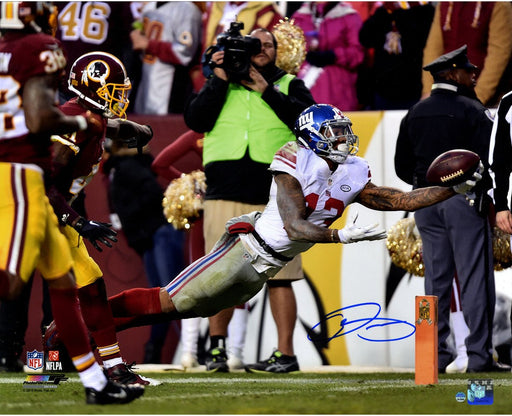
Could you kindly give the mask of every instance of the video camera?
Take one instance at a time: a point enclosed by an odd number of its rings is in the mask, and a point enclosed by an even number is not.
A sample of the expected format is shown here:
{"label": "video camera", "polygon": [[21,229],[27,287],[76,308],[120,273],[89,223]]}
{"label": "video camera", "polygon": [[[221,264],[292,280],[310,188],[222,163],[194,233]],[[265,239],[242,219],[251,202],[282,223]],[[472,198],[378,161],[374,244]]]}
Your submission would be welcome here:
{"label": "video camera", "polygon": [[222,33],[217,36],[217,44],[209,48],[205,53],[205,57],[204,62],[210,66],[210,70],[213,70],[210,63],[211,56],[217,51],[224,50],[224,62],[220,67],[225,70],[230,81],[237,82],[244,80],[250,81],[249,72],[251,61],[251,57],[257,54],[261,51],[261,43],[259,39],[241,35],[241,31],[244,27],[243,22],[231,22],[230,27],[227,31]]}

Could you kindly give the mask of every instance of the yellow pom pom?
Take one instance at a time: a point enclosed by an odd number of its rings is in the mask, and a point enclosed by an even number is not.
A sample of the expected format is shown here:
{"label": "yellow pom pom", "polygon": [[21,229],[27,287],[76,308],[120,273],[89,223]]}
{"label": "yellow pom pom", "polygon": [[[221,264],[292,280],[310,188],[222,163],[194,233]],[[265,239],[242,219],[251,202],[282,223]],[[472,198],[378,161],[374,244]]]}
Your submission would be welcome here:
{"label": "yellow pom pom", "polygon": [[272,32],[277,40],[278,45],[276,61],[276,65],[280,68],[291,74],[296,75],[305,59],[306,55],[306,40],[303,32],[301,28],[294,25],[294,20],[286,18],[275,25]]}
{"label": "yellow pom pom", "polygon": [[497,271],[502,270],[511,266],[512,264],[512,254],[510,242],[510,234],[507,234],[497,227],[494,227],[493,232],[493,246],[494,268]]}
{"label": "yellow pom pom", "polygon": [[[424,266],[422,256],[422,240],[418,233],[414,230],[415,224],[414,218],[407,218],[399,221],[389,229],[386,245],[393,264],[401,268],[414,275],[420,276],[424,276]],[[493,250],[494,270],[499,271],[512,266],[512,255],[510,238],[510,234],[505,233],[495,226],[493,232]]]}
{"label": "yellow pom pom", "polygon": [[400,220],[393,226],[389,229],[386,244],[392,261],[395,265],[405,270],[409,273],[422,277],[424,276],[424,267],[422,253],[422,243],[421,238],[415,229],[415,223],[414,218],[405,218]]}
{"label": "yellow pom pom", "polygon": [[192,223],[196,218],[200,217],[203,207],[204,195],[206,191],[206,181],[204,172],[200,170],[195,170],[188,174],[184,174],[179,178],[172,181],[166,189],[162,203],[164,214],[168,221],[177,229],[190,229]]}

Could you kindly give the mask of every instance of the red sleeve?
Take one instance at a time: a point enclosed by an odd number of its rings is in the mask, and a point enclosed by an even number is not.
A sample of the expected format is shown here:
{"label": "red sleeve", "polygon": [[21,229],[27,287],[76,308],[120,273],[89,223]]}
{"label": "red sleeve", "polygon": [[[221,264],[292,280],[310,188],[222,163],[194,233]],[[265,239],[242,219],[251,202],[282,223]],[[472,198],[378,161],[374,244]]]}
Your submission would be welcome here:
{"label": "red sleeve", "polygon": [[179,59],[174,53],[172,49],[172,44],[168,42],[161,41],[155,40],[149,40],[148,46],[146,49],[146,53],[155,56],[159,58],[162,62],[176,65],[184,65]]}
{"label": "red sleeve", "polygon": [[[101,132],[90,133],[92,132],[78,131],[75,133],[60,135],[67,139],[73,136],[73,142],[77,145],[90,141],[97,141],[98,143],[102,142],[106,134],[107,126],[107,120],[105,117],[101,117],[103,127]],[[87,110],[79,104],[77,98],[73,98],[60,106],[59,108],[64,114],[72,116],[79,115],[86,115]]]}
{"label": "red sleeve", "polygon": [[202,140],[204,136],[203,133],[199,133],[189,130],[176,139],[175,141],[163,149],[155,158],[152,164],[153,171],[158,175],[169,180],[175,179],[181,176],[182,172],[172,166],[172,165],[191,150],[200,156],[202,156]]}

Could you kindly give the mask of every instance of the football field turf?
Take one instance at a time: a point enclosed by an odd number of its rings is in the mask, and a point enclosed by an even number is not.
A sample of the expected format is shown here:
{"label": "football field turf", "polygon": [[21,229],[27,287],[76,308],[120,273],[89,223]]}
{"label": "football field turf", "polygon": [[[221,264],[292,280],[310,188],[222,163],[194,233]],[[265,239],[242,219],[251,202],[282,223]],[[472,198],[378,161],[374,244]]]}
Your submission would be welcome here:
{"label": "football field turf", "polygon": [[[101,406],[86,405],[84,391],[76,373],[66,374],[69,378],[59,384],[57,388],[37,390],[24,388],[25,374],[0,374],[0,414],[7,414],[512,414],[512,373],[440,375],[438,385],[416,386],[413,373],[304,373],[285,375],[255,375],[242,372],[221,374],[170,372],[149,373],[139,372],[144,375],[162,381],[161,385],[147,387],[144,396],[129,404]],[[492,404],[472,405],[467,402],[468,383],[469,379],[492,380]],[[465,401],[456,400],[457,393],[464,393]]]}

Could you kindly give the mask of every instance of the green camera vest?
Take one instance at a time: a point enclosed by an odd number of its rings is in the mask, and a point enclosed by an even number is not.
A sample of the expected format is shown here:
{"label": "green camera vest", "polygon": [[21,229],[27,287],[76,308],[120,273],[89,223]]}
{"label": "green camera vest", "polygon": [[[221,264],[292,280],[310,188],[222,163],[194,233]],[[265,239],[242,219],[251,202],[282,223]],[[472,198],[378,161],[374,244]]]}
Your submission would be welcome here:
{"label": "green camera vest", "polygon": [[[262,163],[270,164],[276,151],[286,142],[296,140],[293,132],[282,122],[271,108],[261,97],[261,93],[252,90],[248,90],[240,84],[230,83],[228,89],[225,102],[213,129],[205,134],[203,153],[203,164],[206,165],[210,162],[241,159],[249,146],[249,154],[252,160]],[[286,74],[273,85],[281,92],[288,95],[288,88],[291,81],[295,76]]]}

